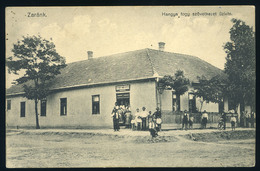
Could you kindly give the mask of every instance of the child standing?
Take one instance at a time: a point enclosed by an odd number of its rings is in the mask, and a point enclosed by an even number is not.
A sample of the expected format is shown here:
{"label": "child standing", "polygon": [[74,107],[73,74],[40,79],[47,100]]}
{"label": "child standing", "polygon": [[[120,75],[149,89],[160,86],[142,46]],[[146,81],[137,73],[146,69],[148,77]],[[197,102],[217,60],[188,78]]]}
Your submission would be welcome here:
{"label": "child standing", "polygon": [[158,134],[156,128],[156,124],[153,118],[149,123],[149,128],[150,134],[153,138],[157,136],[158,136]]}

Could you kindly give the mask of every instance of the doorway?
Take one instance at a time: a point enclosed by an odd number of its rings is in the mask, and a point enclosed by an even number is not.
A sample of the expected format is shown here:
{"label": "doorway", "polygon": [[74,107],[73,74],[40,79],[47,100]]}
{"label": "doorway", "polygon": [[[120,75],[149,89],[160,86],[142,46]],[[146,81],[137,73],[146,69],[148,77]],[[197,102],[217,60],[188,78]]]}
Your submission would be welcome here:
{"label": "doorway", "polygon": [[116,96],[116,101],[119,106],[122,105],[126,106],[125,107],[130,105],[130,93],[117,93]]}
{"label": "doorway", "polygon": [[116,101],[119,107],[120,105],[121,107],[124,106],[124,109],[119,111],[122,111],[120,112],[119,123],[120,126],[125,126],[126,120],[125,112],[125,108],[130,105],[130,94],[128,93],[117,93],[116,96]]}

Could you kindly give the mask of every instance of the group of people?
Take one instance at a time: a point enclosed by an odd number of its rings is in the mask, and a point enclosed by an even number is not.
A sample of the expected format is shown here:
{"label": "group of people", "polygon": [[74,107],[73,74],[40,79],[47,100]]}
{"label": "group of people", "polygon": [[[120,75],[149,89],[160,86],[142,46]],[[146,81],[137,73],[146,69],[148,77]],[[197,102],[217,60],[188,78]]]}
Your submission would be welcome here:
{"label": "group of people", "polygon": [[[255,113],[253,112],[249,112],[245,110],[245,111],[242,112],[242,121],[240,123],[242,127],[244,126],[248,128],[249,128],[249,124],[251,124],[251,128],[254,128],[255,117]],[[235,130],[235,126],[237,122],[237,119],[235,115],[235,111],[233,110],[228,111],[227,113],[231,114],[230,119],[231,126],[232,130]],[[226,127],[226,122],[227,120],[226,113],[223,112],[221,115],[220,122],[223,122],[223,128],[225,131]]]}
{"label": "group of people", "polygon": [[[133,130],[145,130],[149,129],[150,132],[152,137],[154,137],[158,135],[158,131],[160,131],[162,122],[161,116],[161,112],[159,107],[157,107],[155,112],[153,114],[150,110],[149,113],[146,109],[146,107],[142,107],[142,108],[141,112],[137,107],[135,114],[131,113],[130,106],[121,104],[120,107],[116,102],[111,115],[113,118],[113,123],[114,131],[119,131],[120,127],[119,122],[121,121],[123,125],[127,128],[131,128]],[[185,110],[182,116],[182,129],[193,129],[194,115],[186,110]],[[206,110],[204,110],[201,115],[201,128],[206,128],[208,120],[208,114]],[[243,115],[246,119],[246,127],[250,127],[249,126],[250,119],[255,117],[253,112],[248,114],[246,110],[243,114]],[[235,125],[237,121],[237,120],[235,116],[231,111],[232,115],[230,118],[230,121],[232,130],[235,130]],[[226,119],[227,121],[226,113],[223,112],[221,115],[220,120],[223,124],[223,128],[225,131],[226,127]],[[251,127],[254,127],[254,121],[255,120],[251,121]]]}
{"label": "group of people", "polygon": [[126,105],[126,106],[122,104],[119,106],[116,102],[111,114],[111,116],[113,119],[113,125],[114,131],[119,131],[120,127],[120,121],[125,125],[127,126],[125,127],[130,127],[131,117],[131,113],[130,106]]}
{"label": "group of people", "polygon": [[126,126],[126,128],[132,128],[132,130],[147,130],[149,125],[148,124],[153,121],[158,125],[159,129],[161,129],[161,121],[162,123],[161,116],[161,112],[157,106],[155,113],[154,111],[153,115],[151,111],[147,112],[146,107],[142,107],[142,109],[140,112],[139,108],[137,108],[135,114],[131,113],[130,106],[125,106],[122,104],[119,106],[116,102],[111,114],[111,116],[113,119],[113,123],[114,131],[119,131],[120,127],[119,128],[119,123],[122,122],[122,124]]}
{"label": "group of people", "polygon": [[[235,130],[235,125],[237,121],[237,120],[235,116],[233,111],[228,112],[231,113],[230,121],[232,130]],[[226,123],[227,119],[226,114],[224,111],[222,114],[221,112],[220,122],[224,123],[223,124],[223,128],[225,131],[226,127]]]}
{"label": "group of people", "polygon": [[249,123],[252,129],[253,128],[254,128],[255,117],[255,113],[252,111],[253,112],[248,112],[246,109],[242,114],[242,115],[245,119],[244,118],[245,126],[245,127],[249,128]]}
{"label": "group of people", "polygon": [[[186,111],[188,110],[185,110],[182,116],[182,129],[188,130],[186,129],[188,129],[188,125],[189,125],[189,129],[192,129],[193,127],[194,120],[194,116],[191,112],[190,114]],[[208,120],[208,113],[206,111],[205,109],[201,115],[201,126],[202,128],[206,128],[206,127]]]}
{"label": "group of people", "polygon": [[[194,118],[194,116],[191,112],[190,114],[186,111],[188,110],[185,110],[182,116],[182,129],[183,129],[187,130],[188,128],[191,129],[193,128]],[[202,128],[206,128],[206,127],[208,120],[208,113],[206,111],[205,109],[201,116],[201,126]]]}
{"label": "group of people", "polygon": [[121,120],[122,124],[126,126],[126,128],[130,128],[133,130],[145,130],[149,129],[150,132],[152,137],[156,137],[161,129],[162,120],[161,117],[161,112],[158,106],[153,114],[150,110],[149,113],[146,109],[146,107],[142,107],[142,108],[141,112],[138,107],[133,115],[131,112],[129,106],[120,105],[120,107],[116,102],[111,114],[111,116],[113,119],[113,125],[114,131],[119,131],[120,127],[120,122]]}
{"label": "group of people", "polygon": [[139,108],[136,109],[136,112],[133,116],[132,114],[131,126],[132,130],[147,130],[148,127],[149,129],[149,124],[152,122],[156,122],[157,126],[158,124],[158,129],[161,129],[161,110],[160,112],[159,107],[157,107],[155,113],[154,111],[153,115],[151,111],[147,112],[145,107],[142,107],[142,111],[139,111]]}
{"label": "group of people", "polygon": [[193,115],[188,113],[187,110],[185,110],[183,115],[182,118],[182,129],[186,128],[184,129],[187,130],[188,128],[188,124],[190,129],[193,127],[194,117]]}

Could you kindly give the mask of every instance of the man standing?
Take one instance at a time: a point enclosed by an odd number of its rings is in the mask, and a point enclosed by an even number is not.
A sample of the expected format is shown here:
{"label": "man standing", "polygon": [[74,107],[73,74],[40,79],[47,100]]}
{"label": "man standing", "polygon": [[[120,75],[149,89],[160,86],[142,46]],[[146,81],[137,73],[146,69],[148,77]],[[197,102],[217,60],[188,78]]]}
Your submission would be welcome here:
{"label": "man standing", "polygon": [[145,106],[144,108],[143,106],[142,111],[140,115],[142,120],[142,130],[145,130],[146,128],[146,118],[148,117],[149,113],[147,112]]}
{"label": "man standing", "polygon": [[208,119],[208,115],[205,109],[202,115],[202,128],[206,128],[207,121]]}
{"label": "man standing", "polygon": [[247,128],[249,128],[250,115],[251,114],[247,112],[249,111],[245,111],[246,125]]}
{"label": "man standing", "polygon": [[119,131],[120,127],[119,126],[119,106],[117,104],[117,102],[116,102],[111,114],[111,115],[113,118],[113,125],[114,131]]}
{"label": "man standing", "polygon": [[182,122],[182,129],[183,129],[185,125],[185,130],[187,130],[187,128],[189,117],[187,111],[188,110],[185,110],[183,115]]}
{"label": "man standing", "polygon": [[255,114],[252,110],[251,115],[251,128],[254,128],[255,116]]}
{"label": "man standing", "polygon": [[236,118],[232,112],[232,114],[231,119],[230,119],[232,131],[235,130]]}
{"label": "man standing", "polygon": [[224,111],[221,115],[222,121],[223,119],[223,125],[225,131],[226,128],[226,113]]}
{"label": "man standing", "polygon": [[137,125],[136,124],[137,130],[138,130],[142,129],[141,128],[142,119],[141,119],[139,111],[139,108],[136,109],[135,118],[135,122]]}
{"label": "man standing", "polygon": [[190,114],[189,117],[189,129],[192,129],[193,127],[194,118],[193,114]]}

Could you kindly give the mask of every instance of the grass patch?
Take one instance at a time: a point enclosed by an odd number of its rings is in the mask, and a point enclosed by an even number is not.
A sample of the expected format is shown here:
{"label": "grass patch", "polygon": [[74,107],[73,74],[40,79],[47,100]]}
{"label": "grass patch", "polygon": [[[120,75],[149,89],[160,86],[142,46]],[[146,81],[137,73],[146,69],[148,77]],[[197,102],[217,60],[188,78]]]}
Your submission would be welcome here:
{"label": "grass patch", "polygon": [[215,142],[225,140],[233,140],[250,139],[254,139],[255,137],[255,131],[253,130],[240,130],[238,131],[221,131],[217,132],[203,133],[195,133],[191,134],[183,135],[185,138],[190,139],[196,141],[211,142]]}

